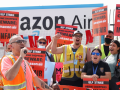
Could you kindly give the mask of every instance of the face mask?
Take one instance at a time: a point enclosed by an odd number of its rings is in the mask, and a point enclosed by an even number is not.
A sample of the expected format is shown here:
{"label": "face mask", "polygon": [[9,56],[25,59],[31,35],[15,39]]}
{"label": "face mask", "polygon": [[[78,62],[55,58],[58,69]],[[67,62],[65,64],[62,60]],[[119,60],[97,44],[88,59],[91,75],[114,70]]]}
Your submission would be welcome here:
{"label": "face mask", "polygon": [[110,44],[112,40],[113,39],[105,38],[105,42],[108,44]]}
{"label": "face mask", "polygon": [[45,46],[38,46],[38,48],[45,48]]}
{"label": "face mask", "polygon": [[11,52],[7,52],[6,55],[11,55],[13,53]]}

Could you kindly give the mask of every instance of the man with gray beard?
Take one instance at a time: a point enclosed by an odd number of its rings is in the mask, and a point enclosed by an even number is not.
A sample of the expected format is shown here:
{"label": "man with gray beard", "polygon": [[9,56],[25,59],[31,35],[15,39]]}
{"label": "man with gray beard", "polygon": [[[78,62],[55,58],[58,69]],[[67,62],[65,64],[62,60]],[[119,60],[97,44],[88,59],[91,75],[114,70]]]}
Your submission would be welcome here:
{"label": "man with gray beard", "polygon": [[61,36],[61,34],[60,33],[56,34],[53,38],[53,44],[52,42],[51,52],[54,54],[59,54],[63,53],[63,72],[61,81],[58,83],[61,85],[68,85],[82,87],[83,85],[83,80],[81,78],[81,72],[84,65],[86,61],[90,61],[91,60],[90,53],[86,46],[82,45],[81,43],[83,34],[79,31],[77,30],[76,32],[75,30],[72,38],[73,39],[73,43],[69,45],[64,45],[60,47],[57,47],[57,41]]}

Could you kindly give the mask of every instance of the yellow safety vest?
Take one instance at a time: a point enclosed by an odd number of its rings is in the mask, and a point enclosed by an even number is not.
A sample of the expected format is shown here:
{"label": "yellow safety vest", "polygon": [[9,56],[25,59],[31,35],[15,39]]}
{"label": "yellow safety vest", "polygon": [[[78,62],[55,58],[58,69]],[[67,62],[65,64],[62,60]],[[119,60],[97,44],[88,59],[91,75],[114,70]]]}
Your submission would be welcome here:
{"label": "yellow safety vest", "polygon": [[[104,49],[104,44],[101,44],[101,50],[102,54],[101,59],[104,59],[106,57]],[[109,50],[108,56],[111,55],[111,54]],[[98,48],[98,46],[94,47],[97,48]]]}
{"label": "yellow safety vest", "polygon": [[[87,47],[86,47],[82,45],[79,47],[75,54],[75,58],[72,50],[72,49],[70,45],[64,45],[63,48],[63,72],[62,77],[68,78],[72,78],[74,75],[75,72],[76,76],[80,78],[81,76],[81,72],[83,67],[85,63],[86,57]],[[74,61],[77,61],[77,63],[75,66]]]}
{"label": "yellow safety vest", "polygon": [[63,62],[63,53],[61,54],[54,54],[54,58],[55,62]]}

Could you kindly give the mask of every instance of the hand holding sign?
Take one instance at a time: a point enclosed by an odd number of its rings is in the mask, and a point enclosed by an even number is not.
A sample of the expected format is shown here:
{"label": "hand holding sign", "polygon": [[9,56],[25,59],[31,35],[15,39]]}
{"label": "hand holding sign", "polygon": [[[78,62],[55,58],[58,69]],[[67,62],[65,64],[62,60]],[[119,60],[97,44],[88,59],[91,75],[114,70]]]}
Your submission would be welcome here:
{"label": "hand holding sign", "polygon": [[98,81],[96,80],[100,77],[99,76],[95,74],[93,75],[92,76],[93,81]]}
{"label": "hand holding sign", "polygon": [[[66,45],[64,44],[69,44],[73,43],[73,41],[72,37],[75,30],[77,30],[77,26],[68,25],[64,24],[59,24],[55,25],[57,26],[55,34],[57,35],[59,32],[61,35],[62,36],[58,38],[60,38],[57,42],[57,46]],[[55,39],[57,38],[56,36]],[[58,36],[59,36],[59,35],[58,34]]]}
{"label": "hand holding sign", "polygon": [[53,37],[55,41],[55,39],[58,40],[62,35],[59,33],[58,33]]}

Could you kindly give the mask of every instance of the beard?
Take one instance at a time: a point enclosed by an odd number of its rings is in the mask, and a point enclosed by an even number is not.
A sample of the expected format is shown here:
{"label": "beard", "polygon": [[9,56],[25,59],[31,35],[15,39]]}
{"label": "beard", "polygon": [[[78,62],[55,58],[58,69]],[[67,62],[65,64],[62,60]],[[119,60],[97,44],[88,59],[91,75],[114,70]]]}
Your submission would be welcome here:
{"label": "beard", "polygon": [[80,45],[80,43],[75,43],[75,45]]}

